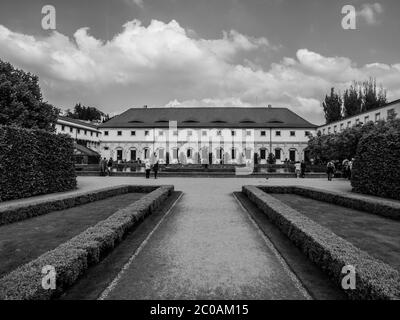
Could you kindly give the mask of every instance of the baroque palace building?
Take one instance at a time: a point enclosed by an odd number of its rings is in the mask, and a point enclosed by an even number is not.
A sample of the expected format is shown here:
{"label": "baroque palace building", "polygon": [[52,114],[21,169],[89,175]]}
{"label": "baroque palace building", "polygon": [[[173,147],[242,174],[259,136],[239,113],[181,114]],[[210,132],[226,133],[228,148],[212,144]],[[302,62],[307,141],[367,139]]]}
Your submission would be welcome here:
{"label": "baroque palace building", "polygon": [[266,163],[269,153],[274,154],[278,163],[282,163],[285,159],[292,161],[299,161],[304,159],[309,135],[316,133],[317,126],[312,124],[286,108],[273,108],[269,106],[248,108],[239,107],[221,108],[132,108],[123,113],[100,125],[101,139],[100,152],[102,157],[111,158],[117,161],[151,160],[155,153],[161,163],[166,163],[168,157],[169,163],[220,164],[243,164],[253,162],[255,156],[260,164]]}

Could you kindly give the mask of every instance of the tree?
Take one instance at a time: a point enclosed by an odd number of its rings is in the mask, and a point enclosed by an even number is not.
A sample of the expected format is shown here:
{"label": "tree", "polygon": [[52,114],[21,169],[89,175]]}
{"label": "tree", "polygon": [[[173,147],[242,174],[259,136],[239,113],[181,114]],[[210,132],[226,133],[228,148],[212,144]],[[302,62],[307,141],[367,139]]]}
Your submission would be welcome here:
{"label": "tree", "polygon": [[274,164],[276,163],[276,159],[274,154],[273,153],[269,153],[267,160],[267,163],[270,164]]}
{"label": "tree", "polygon": [[55,124],[60,111],[48,103],[43,101],[41,90],[38,81],[38,77],[30,73],[15,68],[9,63],[0,60],[0,125],[4,125],[21,127],[33,129],[42,129],[51,132],[55,132]]}
{"label": "tree", "polygon": [[369,79],[369,80],[362,83],[362,107],[361,112],[366,111],[384,106],[387,102],[386,96],[386,92],[381,85],[379,89],[377,92],[376,83],[376,79],[372,78]]}
{"label": "tree", "polygon": [[361,90],[361,87],[355,82],[353,82],[349,89],[346,89],[343,96],[343,105],[344,117],[349,117],[357,114],[360,113],[362,109],[363,97]]}
{"label": "tree", "polygon": [[74,111],[72,112],[69,110],[67,110],[67,116],[74,119],[84,120],[86,121],[101,120],[103,116],[104,117],[109,120],[109,115],[106,115],[101,111],[94,107],[90,107],[82,106],[81,103],[77,103],[74,108]]}
{"label": "tree", "polygon": [[342,99],[339,94],[335,93],[335,89],[331,87],[331,91],[330,96],[326,95],[325,99],[322,105],[323,105],[324,114],[325,114],[326,123],[329,123],[340,120],[342,118],[341,111],[342,103]]}

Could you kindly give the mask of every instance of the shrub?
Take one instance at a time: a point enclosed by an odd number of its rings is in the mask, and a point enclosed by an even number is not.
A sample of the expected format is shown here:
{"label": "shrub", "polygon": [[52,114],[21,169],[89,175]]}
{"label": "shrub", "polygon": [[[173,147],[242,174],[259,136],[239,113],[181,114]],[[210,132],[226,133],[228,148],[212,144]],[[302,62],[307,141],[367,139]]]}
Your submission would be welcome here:
{"label": "shrub", "polygon": [[[144,187],[128,186],[131,192],[138,190],[154,190],[137,201],[115,212],[114,214],[54,249],[45,253],[34,260],[14,270],[0,279],[0,300],[48,300],[59,296],[82,276],[90,266],[94,265],[104,258],[123,238],[130,230],[148,215],[158,209],[174,190],[173,186],[166,185],[155,188],[154,186]],[[44,290],[41,285],[43,276],[42,268],[47,265],[54,266],[56,273],[56,290]]]}
{"label": "shrub", "polygon": [[351,183],[354,190],[352,191],[400,200],[400,120],[389,121],[386,126],[378,126],[362,137],[359,143],[355,159],[353,166]]}
{"label": "shrub", "polygon": [[[243,186],[242,191],[275,224],[306,256],[331,278],[332,281],[342,288],[341,283],[344,275],[341,271],[344,266],[351,265],[356,268],[356,289],[344,291],[351,299],[400,299],[400,273],[387,264],[372,257],[349,242],[338,236],[331,231],[308,218],[289,206],[274,198],[255,186]],[[290,191],[290,189],[280,189],[286,191]]]}
{"label": "shrub", "polygon": [[5,126],[0,126],[0,201],[16,199],[49,193],[64,191],[76,188],[76,177],[72,158],[73,154],[73,140],[66,135],[56,135],[52,133],[41,130],[36,130]]}

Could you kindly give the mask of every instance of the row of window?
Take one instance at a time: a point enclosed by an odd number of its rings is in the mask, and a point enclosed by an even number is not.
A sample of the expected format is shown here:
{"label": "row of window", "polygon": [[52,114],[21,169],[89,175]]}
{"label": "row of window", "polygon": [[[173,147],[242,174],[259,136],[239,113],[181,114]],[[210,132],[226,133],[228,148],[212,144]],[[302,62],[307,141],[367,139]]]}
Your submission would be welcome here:
{"label": "row of window", "polygon": [[[88,135],[88,131],[89,131],[91,137],[95,132],[96,137],[98,137],[100,133],[91,131],[92,130],[87,130],[76,128],[77,135],[78,134],[82,133],[80,132],[82,131],[84,135]],[[72,133],[73,133],[73,131],[74,127],[67,126],[65,125],[61,125],[61,130],[64,131],[69,128],[69,132]]]}
{"label": "row of window", "polygon": [[[145,129],[144,133],[145,137],[150,135],[150,131]],[[275,136],[281,136],[281,131],[275,131]],[[296,131],[290,131],[290,136],[296,136]],[[266,131],[262,130],[260,133],[261,136],[266,136]],[[158,131],[158,136],[162,136],[164,135],[164,131]],[[193,132],[190,130],[188,130],[187,133],[188,136],[192,136]],[[117,131],[117,136],[122,136],[123,132],[121,131]],[[131,131],[130,134],[132,136],[136,136],[136,131]],[[177,136],[178,135],[178,131],[174,130],[172,135]],[[236,131],[232,130],[231,133],[232,136],[236,136]],[[247,136],[251,136],[251,131],[247,130],[246,133]],[[109,131],[104,131],[104,136],[109,136]],[[202,131],[202,136],[207,136],[207,131]],[[222,135],[222,131],[218,129],[217,134],[218,135]],[[305,136],[309,136],[310,132],[309,131],[305,131]]]}
{"label": "row of window", "polygon": [[[387,116],[388,118],[395,115],[395,113],[394,109],[391,109],[387,111]],[[376,113],[375,114],[375,122],[380,121],[381,119],[381,114],[382,113],[378,112]],[[372,120],[369,115],[365,115],[367,116],[364,116],[363,123],[366,123]],[[325,127],[322,131],[323,134],[325,134],[327,130],[328,135],[330,132],[331,134],[331,127],[328,127],[326,131]],[[356,118],[354,124],[356,125],[360,124],[360,118]],[[333,132],[336,133],[338,129],[338,125],[334,125],[333,128]],[[347,125],[346,126],[347,128],[351,127],[352,123],[351,121],[347,121]],[[340,130],[343,130],[345,127],[345,123],[341,123],[340,126]]]}
{"label": "row of window", "polygon": [[[217,159],[223,159],[225,154],[223,148],[217,148],[215,154]],[[262,147],[259,151],[259,155],[261,160],[267,160],[267,149]],[[230,156],[232,160],[236,160],[238,156],[238,150],[235,148],[230,148]],[[157,154],[158,158],[161,160],[165,160],[165,151],[163,148],[159,148]],[[295,161],[296,155],[297,150],[293,148],[289,150],[289,156],[290,160]],[[274,151],[275,158],[280,161],[283,149],[276,148]],[[172,148],[172,159],[177,160],[180,152],[178,148]],[[244,156],[247,160],[252,158],[252,149],[244,149]],[[188,159],[192,159],[194,155],[192,147],[186,150],[186,156]],[[143,153],[144,159],[150,159],[150,148],[144,148]],[[123,149],[117,149],[116,152],[117,160],[123,160]],[[137,160],[137,149],[130,149],[131,160]],[[202,149],[202,157],[205,158],[209,157],[208,149]],[[108,146],[104,148],[108,151]]]}

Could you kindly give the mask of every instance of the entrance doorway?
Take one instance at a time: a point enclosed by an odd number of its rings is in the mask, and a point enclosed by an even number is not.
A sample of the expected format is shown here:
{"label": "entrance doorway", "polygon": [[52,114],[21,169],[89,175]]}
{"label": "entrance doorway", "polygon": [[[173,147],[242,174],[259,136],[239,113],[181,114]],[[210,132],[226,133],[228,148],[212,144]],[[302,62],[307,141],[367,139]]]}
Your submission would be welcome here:
{"label": "entrance doorway", "polygon": [[117,152],[117,161],[122,161],[123,151],[122,149],[118,149]]}
{"label": "entrance doorway", "polygon": [[131,149],[130,152],[130,157],[131,161],[135,161],[137,158],[136,153],[136,149]]}
{"label": "entrance doorway", "polygon": [[296,151],[295,149],[291,149],[290,151],[289,149],[289,159],[291,162],[295,162],[296,160]]}

